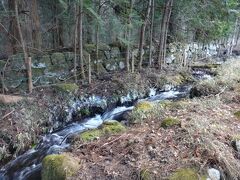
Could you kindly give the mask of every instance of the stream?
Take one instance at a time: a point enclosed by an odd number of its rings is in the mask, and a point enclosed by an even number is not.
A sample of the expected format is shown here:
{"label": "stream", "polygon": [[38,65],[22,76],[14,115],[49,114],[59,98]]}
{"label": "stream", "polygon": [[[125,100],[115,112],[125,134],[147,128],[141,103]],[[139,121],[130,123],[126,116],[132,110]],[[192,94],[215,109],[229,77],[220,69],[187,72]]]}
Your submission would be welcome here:
{"label": "stream", "polygon": [[[10,162],[0,169],[0,180],[41,180],[41,162],[45,156],[51,154],[55,154],[60,153],[67,150],[70,146],[68,139],[73,136],[87,130],[99,127],[104,121],[111,120],[120,120],[124,113],[133,110],[134,106],[123,105],[106,111],[101,115],[96,115],[93,117],[82,120],[68,125],[61,130],[45,135],[40,142],[35,148],[31,149],[22,155],[18,156],[15,160],[10,161]],[[148,97],[147,98],[138,100],[139,101],[147,100],[148,101],[160,101],[168,99],[176,99],[183,98],[188,96],[192,85],[186,85],[181,87],[173,88],[168,91],[161,92],[157,92],[153,89],[151,89]],[[197,72],[198,80],[201,75],[202,79],[207,78],[205,73]]]}

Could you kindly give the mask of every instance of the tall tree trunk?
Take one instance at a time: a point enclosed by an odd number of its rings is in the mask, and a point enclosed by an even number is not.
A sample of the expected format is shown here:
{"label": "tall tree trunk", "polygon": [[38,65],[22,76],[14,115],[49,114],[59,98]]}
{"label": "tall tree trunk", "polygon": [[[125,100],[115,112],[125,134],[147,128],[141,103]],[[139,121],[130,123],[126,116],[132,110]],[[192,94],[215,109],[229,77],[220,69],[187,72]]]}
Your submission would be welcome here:
{"label": "tall tree trunk", "polygon": [[166,56],[166,51],[167,47],[166,49],[167,41],[169,26],[169,24],[171,16],[173,3],[173,0],[170,0],[170,2],[168,6],[167,7],[167,18],[165,27],[166,27],[164,36],[165,38],[164,37],[163,52],[163,62],[164,66],[166,64],[165,60]]}
{"label": "tall tree trunk", "polygon": [[145,13],[145,18],[144,22],[141,27],[140,39],[139,50],[139,69],[142,69],[143,57],[143,46],[145,39],[145,34],[146,26],[148,22],[149,17],[151,8],[151,4],[152,0],[148,0],[148,4],[146,14]]}
{"label": "tall tree trunk", "polygon": [[126,52],[125,61],[127,72],[131,71],[130,70],[130,62],[129,64],[130,56],[130,48],[131,34],[131,30],[130,25],[131,27],[131,20],[132,22],[131,17],[133,6],[134,0],[130,0],[130,10],[128,18],[127,31],[127,39],[128,43],[127,44],[127,48]]}
{"label": "tall tree trunk", "polygon": [[166,0],[165,3],[162,18],[161,24],[161,28],[159,44],[158,64],[160,69],[162,68],[162,64],[166,63],[165,62],[166,50],[166,46],[168,31],[169,23],[172,9],[173,1],[174,0]]}
{"label": "tall tree trunk", "polygon": [[237,45],[238,34],[239,28],[239,17],[237,17],[235,23],[234,31],[232,37],[232,39],[230,45],[228,54],[229,56],[232,55],[233,48]]}
{"label": "tall tree trunk", "polygon": [[150,35],[150,43],[149,47],[150,45],[149,54],[149,67],[153,66],[152,65],[153,53],[152,49],[153,43],[153,34],[154,24],[155,8],[155,4],[154,0],[152,0],[151,9],[151,20]]}
{"label": "tall tree trunk", "polygon": [[9,27],[10,41],[13,54],[15,54],[17,52],[18,48],[19,33],[18,32],[16,16],[12,14],[11,13],[11,12],[15,12],[15,0],[8,0],[9,16],[10,21],[9,23]]}
{"label": "tall tree trunk", "polygon": [[38,5],[37,0],[32,0],[31,3],[31,9],[30,13],[32,20],[33,24],[32,31],[33,43],[34,47],[38,49],[39,50],[41,50],[42,42],[41,32],[40,27],[40,20],[38,12]]}
{"label": "tall tree trunk", "polygon": [[78,13],[79,15],[78,10],[79,9],[77,5],[75,3],[75,22],[74,37],[74,75],[75,83],[77,83],[77,49],[78,33],[78,24],[79,18]]}
{"label": "tall tree trunk", "polygon": [[[99,75],[100,72],[98,71],[100,71],[99,68],[100,70],[99,65],[99,22],[97,22],[96,27],[95,35],[96,47],[96,66],[97,74]],[[99,16],[101,16],[101,0],[98,0],[97,5],[97,9],[96,7],[98,15]]]}
{"label": "tall tree trunk", "polygon": [[25,66],[26,68],[28,80],[28,89],[30,93],[32,93],[33,87],[32,80],[31,63],[31,58],[29,57],[28,56],[26,48],[24,39],[22,34],[20,20],[19,21],[18,6],[18,0],[16,0],[15,3],[15,12],[17,24],[18,31],[20,39],[20,40],[22,47],[24,55]]}
{"label": "tall tree trunk", "polygon": [[85,76],[84,67],[83,52],[83,0],[80,0],[79,13],[79,48],[80,64],[80,69],[82,78],[84,79],[86,78]]}

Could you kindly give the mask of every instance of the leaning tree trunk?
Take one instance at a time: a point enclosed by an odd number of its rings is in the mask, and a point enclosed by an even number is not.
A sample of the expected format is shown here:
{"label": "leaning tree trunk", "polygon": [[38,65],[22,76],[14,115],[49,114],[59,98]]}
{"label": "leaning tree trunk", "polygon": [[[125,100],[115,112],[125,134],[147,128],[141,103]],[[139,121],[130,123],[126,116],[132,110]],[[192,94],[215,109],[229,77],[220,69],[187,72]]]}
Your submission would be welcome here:
{"label": "leaning tree trunk", "polygon": [[148,22],[149,17],[151,8],[151,4],[152,0],[148,0],[147,12],[146,13],[144,22],[141,27],[140,41],[139,48],[139,69],[142,69],[143,57],[143,46],[145,39],[145,34],[146,26]]}
{"label": "leaning tree trunk", "polygon": [[166,63],[165,62],[166,50],[166,46],[168,31],[169,23],[172,9],[173,1],[174,0],[166,0],[164,7],[162,18],[161,24],[161,28],[159,44],[158,64],[160,69],[162,68],[162,64]]}
{"label": "leaning tree trunk", "polygon": [[154,4],[155,4],[154,0],[152,0],[151,7],[151,20],[150,35],[150,42],[149,47],[150,45],[149,52],[149,67],[150,67],[152,66],[153,52],[152,48],[153,44],[153,35],[154,21],[155,9]]}
{"label": "leaning tree trunk", "polygon": [[80,69],[82,78],[84,79],[86,78],[85,75],[84,68],[83,53],[83,0],[80,0],[79,13],[79,49],[80,65]]}
{"label": "leaning tree trunk", "polygon": [[32,80],[31,63],[31,58],[29,57],[28,56],[25,44],[25,41],[24,41],[22,33],[21,28],[19,17],[18,10],[18,1],[16,0],[15,3],[15,12],[17,24],[18,31],[20,39],[20,40],[22,47],[24,55],[25,67],[26,67],[28,82],[28,89],[30,93],[32,93],[33,87]]}

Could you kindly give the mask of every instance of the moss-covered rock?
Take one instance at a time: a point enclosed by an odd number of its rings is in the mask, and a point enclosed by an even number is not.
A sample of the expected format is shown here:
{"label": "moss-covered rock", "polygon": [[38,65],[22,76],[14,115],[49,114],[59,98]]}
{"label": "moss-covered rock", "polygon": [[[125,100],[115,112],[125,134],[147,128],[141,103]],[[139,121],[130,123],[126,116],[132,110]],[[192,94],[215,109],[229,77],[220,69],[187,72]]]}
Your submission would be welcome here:
{"label": "moss-covered rock", "polygon": [[180,169],[175,172],[170,176],[169,180],[199,180],[199,177],[197,172],[195,171],[197,170],[186,168],[184,169]]}
{"label": "moss-covered rock", "polygon": [[103,135],[102,131],[99,129],[91,129],[93,130],[89,130],[85,132],[84,131],[81,135],[80,133],[80,139],[85,142],[86,142],[98,139],[100,137]]}
{"label": "moss-covered rock", "polygon": [[165,119],[164,119],[161,124],[161,127],[166,128],[174,126],[182,124],[181,123],[181,121],[175,118],[169,117]]}
{"label": "moss-covered rock", "polygon": [[140,171],[140,180],[151,180],[152,178],[151,173],[148,171],[150,170],[144,169]]}
{"label": "moss-covered rock", "polygon": [[238,118],[239,120],[240,118],[240,111],[238,111],[234,113],[234,116]]}
{"label": "moss-covered rock", "polygon": [[107,135],[115,134],[117,133],[124,132],[126,129],[122,124],[117,121],[113,120],[110,120],[105,122],[97,129],[95,129],[89,130],[80,134],[80,139],[85,142],[94,140],[102,136]]}
{"label": "moss-covered rock", "polygon": [[52,65],[52,61],[51,60],[50,55],[44,55],[40,58],[40,62],[43,63],[48,67]]}
{"label": "moss-covered rock", "polygon": [[63,53],[55,52],[57,53],[53,53],[51,56],[52,62],[55,66],[55,64],[59,64],[60,65],[65,63],[66,61],[65,62],[65,57]]}
{"label": "moss-covered rock", "polygon": [[49,155],[44,158],[42,164],[42,180],[65,180],[70,177],[74,175],[78,171],[80,167],[79,163],[76,159],[72,157],[67,154],[63,154],[59,155]]}
{"label": "moss-covered rock", "polygon": [[139,102],[135,107],[134,110],[137,111],[145,111],[143,112],[150,111],[153,107],[153,103],[146,101],[141,101],[143,102]]}
{"label": "moss-covered rock", "polygon": [[62,92],[73,93],[77,91],[79,87],[74,83],[65,83],[61,84],[58,84],[55,86],[57,90],[61,91]]}
{"label": "moss-covered rock", "polygon": [[49,71],[52,72],[67,71],[68,69],[68,65],[65,59],[65,57],[63,53],[55,52],[57,53],[53,53],[51,56],[52,64],[49,68]]}
{"label": "moss-covered rock", "polygon": [[237,134],[232,137],[232,141],[240,141],[240,134]]}
{"label": "moss-covered rock", "polygon": [[153,103],[146,101],[141,101],[143,102],[139,102],[135,107],[131,113],[129,113],[128,117],[129,123],[133,124],[140,123],[141,123],[146,119],[152,114],[154,114],[155,109],[154,109],[155,107]]}
{"label": "moss-covered rock", "polygon": [[113,134],[122,132],[126,130],[125,126],[124,126],[120,123],[117,121],[113,120],[109,120],[105,122],[104,122],[102,126],[100,127],[102,130],[104,134]]}
{"label": "moss-covered rock", "polygon": [[36,78],[41,76],[44,75],[45,68],[40,68],[32,67],[32,74],[33,78]]}
{"label": "moss-covered rock", "polygon": [[211,94],[215,95],[221,92],[221,89],[219,84],[213,80],[204,80],[197,84],[193,86],[193,87],[190,91],[190,98],[205,96],[211,95]]}

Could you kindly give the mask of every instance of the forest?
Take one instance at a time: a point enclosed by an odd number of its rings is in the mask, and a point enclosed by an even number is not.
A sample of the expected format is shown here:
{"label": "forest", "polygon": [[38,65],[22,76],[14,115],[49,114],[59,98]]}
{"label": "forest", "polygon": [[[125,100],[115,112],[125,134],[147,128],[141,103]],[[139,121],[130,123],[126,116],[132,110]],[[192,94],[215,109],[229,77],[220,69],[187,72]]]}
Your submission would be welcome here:
{"label": "forest", "polygon": [[43,180],[94,179],[107,180],[111,179],[124,180],[236,180],[240,179],[240,9],[240,0],[50,0],[0,0],[0,180]]}

